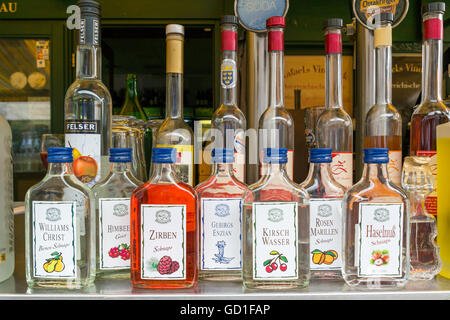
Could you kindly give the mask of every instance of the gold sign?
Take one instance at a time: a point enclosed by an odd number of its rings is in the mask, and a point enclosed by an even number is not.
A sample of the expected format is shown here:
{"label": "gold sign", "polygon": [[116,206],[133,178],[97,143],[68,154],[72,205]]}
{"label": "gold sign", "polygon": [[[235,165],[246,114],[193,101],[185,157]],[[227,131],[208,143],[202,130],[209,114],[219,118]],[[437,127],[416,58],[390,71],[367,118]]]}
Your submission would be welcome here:
{"label": "gold sign", "polygon": [[391,13],[395,15],[396,6],[398,5],[399,0],[364,0],[366,1],[361,1],[360,6],[360,11],[364,13],[365,13],[366,18],[368,18],[376,12],[387,12]]}
{"label": "gold sign", "polygon": [[15,13],[17,10],[17,2],[4,2],[0,3],[0,13]]}

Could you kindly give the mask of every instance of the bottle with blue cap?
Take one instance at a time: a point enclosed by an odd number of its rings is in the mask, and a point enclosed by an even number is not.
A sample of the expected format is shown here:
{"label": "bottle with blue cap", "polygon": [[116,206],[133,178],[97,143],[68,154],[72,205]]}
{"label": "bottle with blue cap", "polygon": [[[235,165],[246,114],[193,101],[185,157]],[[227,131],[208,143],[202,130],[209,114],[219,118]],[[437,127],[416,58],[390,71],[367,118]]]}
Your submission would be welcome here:
{"label": "bottle with blue cap", "polygon": [[309,237],[310,222],[309,217],[309,196],[305,189],[294,183],[289,177],[286,171],[286,164],[288,160],[288,150],[284,148],[264,148],[264,162],[267,166],[266,174],[262,177],[245,192],[244,197],[243,232],[243,283],[246,288],[263,289],[285,289],[305,287],[309,285],[310,272],[309,265],[310,248]]}
{"label": "bottle with blue cap", "polygon": [[96,213],[96,217],[98,224],[96,239],[97,243],[97,278],[129,278],[130,274],[131,257],[130,240],[130,200],[132,192],[143,183],[136,178],[131,172],[132,148],[111,148],[109,158],[111,170],[107,177],[92,188],[95,197]]}
{"label": "bottle with blue cap", "polygon": [[177,161],[177,152],[175,148],[161,148],[155,147],[152,151],[153,170],[149,181],[135,190],[131,197],[131,281],[134,288],[167,289],[175,289],[188,288],[196,286],[198,277],[198,238],[197,195],[193,188],[178,177],[174,166]]}
{"label": "bottle with blue cap", "polygon": [[25,197],[25,241],[26,263],[26,280],[29,288],[49,288],[82,289],[92,284],[95,278],[96,270],[96,260],[95,256],[96,248],[95,236],[96,232],[95,205],[94,196],[91,189],[77,179],[72,170],[73,154],[73,148],[54,147],[56,148],[48,148],[48,171],[43,180],[28,190]]}
{"label": "bottle with blue cap", "polygon": [[409,204],[407,196],[404,192],[389,180],[387,164],[389,163],[389,148],[366,148],[364,152],[364,167],[361,180],[347,191],[343,200],[343,211],[344,215],[343,224],[344,231],[342,275],[346,283],[352,287],[364,289],[396,289],[404,287],[409,278],[410,266]]}
{"label": "bottle with blue cap", "polygon": [[332,148],[315,148],[310,150],[309,158],[310,166],[308,176],[301,185],[309,194],[310,198],[310,252],[309,261],[312,279],[342,279],[341,271],[342,261],[342,242],[343,238],[342,221],[342,202],[346,189],[335,180],[331,171],[332,155]]}
{"label": "bottle with blue cap", "polygon": [[198,204],[200,219],[199,231],[200,235],[200,250],[199,254],[200,268],[200,278],[205,280],[234,281],[242,279],[242,216],[243,204],[242,197],[247,187],[236,178],[233,167],[235,154],[233,148],[216,148],[212,150],[212,174],[208,179],[195,188],[198,196]]}

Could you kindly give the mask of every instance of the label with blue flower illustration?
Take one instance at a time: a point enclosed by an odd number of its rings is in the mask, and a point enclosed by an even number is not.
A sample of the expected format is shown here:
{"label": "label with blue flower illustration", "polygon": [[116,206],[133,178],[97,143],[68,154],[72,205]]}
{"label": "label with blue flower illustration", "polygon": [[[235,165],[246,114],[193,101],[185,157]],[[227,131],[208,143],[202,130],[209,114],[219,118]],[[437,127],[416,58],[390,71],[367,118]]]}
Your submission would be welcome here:
{"label": "label with blue flower illustration", "polygon": [[242,199],[225,198],[221,199],[215,198],[203,198],[201,201],[201,258],[200,264],[202,270],[240,270],[242,267],[242,243],[241,239],[242,203]]}

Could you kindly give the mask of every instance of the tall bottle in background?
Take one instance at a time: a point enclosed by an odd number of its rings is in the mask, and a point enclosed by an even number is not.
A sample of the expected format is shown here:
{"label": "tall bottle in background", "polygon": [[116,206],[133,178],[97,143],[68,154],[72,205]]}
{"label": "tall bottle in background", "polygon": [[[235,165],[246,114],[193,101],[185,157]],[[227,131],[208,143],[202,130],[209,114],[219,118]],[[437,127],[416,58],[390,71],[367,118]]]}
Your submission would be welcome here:
{"label": "tall bottle in background", "polygon": [[78,179],[91,187],[109,174],[108,154],[111,143],[111,122],[112,112],[111,95],[101,79],[100,17],[100,6],[97,2],[90,0],[82,0],[78,2],[81,13],[81,27],[79,31],[79,41],[76,54],[76,79],[66,92],[65,101],[65,146],[74,148],[74,155],[73,172]]}
{"label": "tall bottle in background", "polygon": [[14,261],[15,257],[14,253],[14,226],[13,203],[13,170],[11,149],[12,145],[12,134],[10,126],[4,117],[0,115],[0,187],[1,185],[0,192],[0,282],[1,282],[7,279],[13,274],[15,265]]}
{"label": "tall bottle in background", "polygon": [[[286,171],[288,176],[293,180],[294,130],[294,122],[291,115],[284,105],[284,36],[285,18],[281,17],[270,17],[266,23],[268,34],[269,68],[269,106],[262,114],[259,121],[259,133],[258,137],[260,158],[262,158],[264,148],[287,148],[287,154],[288,160],[286,166]],[[261,175],[265,175],[268,164],[261,163]]]}
{"label": "tall bottle in background", "polygon": [[388,12],[378,14],[372,17],[375,21],[374,40],[374,44],[376,55],[376,98],[375,105],[371,107],[366,116],[364,144],[364,148],[389,148],[389,154],[388,174],[391,181],[401,187],[402,151],[402,124],[401,115],[392,104],[392,28],[393,14]]}
{"label": "tall bottle in background", "polygon": [[143,119],[141,120],[148,121],[148,117],[142,108],[139,102],[137,91],[137,78],[135,74],[128,74],[126,81],[126,95],[124,103],[119,115],[125,115],[134,116],[138,119]]}
{"label": "tall bottle in background", "polygon": [[[410,155],[425,156],[432,157],[431,164],[434,177],[437,171],[436,150],[436,126],[443,123],[449,122],[450,116],[448,109],[443,103],[441,98],[442,82],[443,32],[443,15],[445,11],[445,2],[435,2],[426,4],[423,9],[423,34],[422,57],[422,97],[421,104],[414,110],[411,120],[411,130]],[[435,190],[426,198],[425,205],[429,214],[437,215],[437,194]],[[434,184],[436,187],[436,180]]]}
{"label": "tall bottle in background", "polygon": [[213,140],[215,148],[233,148],[235,154],[233,168],[235,177],[240,181],[245,182],[245,141],[246,119],[243,113],[238,107],[236,103],[237,97],[237,90],[236,86],[238,77],[236,60],[238,19],[233,15],[227,15],[222,18],[221,24],[222,26],[222,60],[220,76],[221,90],[221,106],[214,112],[211,122],[211,130],[217,129],[221,136],[221,141],[217,141],[217,138]]}
{"label": "tall bottle in background", "polygon": [[342,19],[335,18],[326,20],[324,24],[325,34],[325,43],[326,63],[325,68],[326,80],[325,84],[326,94],[326,109],[319,117],[317,121],[317,130],[318,148],[331,148],[333,159],[331,166],[335,180],[347,189],[351,187],[353,183],[353,125],[352,120],[348,113],[343,109],[342,90],[342,31],[343,23]]}
{"label": "tall bottle in background", "polygon": [[166,118],[157,131],[156,142],[156,147],[161,148],[163,147],[176,148],[177,152],[177,162],[175,166],[176,173],[180,180],[193,186],[194,180],[193,149],[193,133],[191,128],[184,122],[183,115],[183,57],[184,35],[184,26],[176,24],[170,24],[166,26]]}

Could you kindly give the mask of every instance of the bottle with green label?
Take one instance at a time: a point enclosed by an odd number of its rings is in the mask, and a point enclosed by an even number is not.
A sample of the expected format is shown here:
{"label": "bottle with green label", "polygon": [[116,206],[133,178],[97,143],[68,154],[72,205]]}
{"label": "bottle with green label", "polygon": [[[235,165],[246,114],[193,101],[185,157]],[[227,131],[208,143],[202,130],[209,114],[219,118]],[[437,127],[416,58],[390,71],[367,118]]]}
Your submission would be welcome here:
{"label": "bottle with green label", "polygon": [[133,116],[139,119],[146,121],[148,120],[148,117],[141,106],[139,102],[137,90],[137,78],[135,74],[128,74],[126,81],[126,95],[124,103],[120,112],[120,115],[124,115]]}

